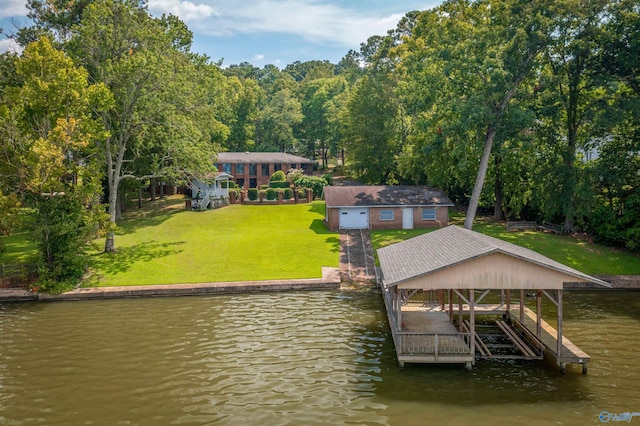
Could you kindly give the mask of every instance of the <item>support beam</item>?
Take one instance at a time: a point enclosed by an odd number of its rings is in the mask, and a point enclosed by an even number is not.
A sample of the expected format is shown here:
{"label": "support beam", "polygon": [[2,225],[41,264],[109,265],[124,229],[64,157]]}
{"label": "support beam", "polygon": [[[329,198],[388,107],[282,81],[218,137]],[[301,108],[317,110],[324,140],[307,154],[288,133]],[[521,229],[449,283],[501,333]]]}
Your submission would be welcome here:
{"label": "support beam", "polygon": [[563,331],[563,327],[562,320],[563,322],[562,294],[563,290],[557,290],[557,352],[558,364],[561,365],[560,359],[561,359],[562,355],[563,341],[562,343],[563,337],[562,335]]}
{"label": "support beam", "polygon": [[508,289],[506,291],[506,311],[507,315],[508,315],[510,311],[511,295],[511,291],[512,290]]}
{"label": "support beam", "polygon": [[475,312],[474,289],[469,289],[470,315],[469,319],[470,323],[470,334],[469,338],[470,342],[471,353],[474,357],[473,365],[475,362]]}
{"label": "support beam", "polygon": [[453,310],[453,292],[450,288],[448,292],[449,304],[449,317],[450,323],[453,323],[453,317],[454,319]]}
{"label": "support beam", "polygon": [[536,319],[537,317],[536,324],[536,336],[540,341],[541,337],[541,333],[542,329],[541,323],[542,317],[542,291],[537,289],[536,294]]}
{"label": "support beam", "polygon": [[458,297],[459,321],[459,332],[462,332],[463,328],[463,312],[462,299],[463,299],[460,293],[461,292],[456,291],[457,295],[458,293]]}
{"label": "support beam", "polygon": [[524,301],[525,293],[524,289],[521,289],[520,292],[519,314],[520,318],[519,319],[520,323],[524,323]]}
{"label": "support beam", "polygon": [[398,290],[398,286],[395,286],[396,290],[396,307],[397,323],[397,327],[398,331],[402,331],[402,297],[401,290]]}

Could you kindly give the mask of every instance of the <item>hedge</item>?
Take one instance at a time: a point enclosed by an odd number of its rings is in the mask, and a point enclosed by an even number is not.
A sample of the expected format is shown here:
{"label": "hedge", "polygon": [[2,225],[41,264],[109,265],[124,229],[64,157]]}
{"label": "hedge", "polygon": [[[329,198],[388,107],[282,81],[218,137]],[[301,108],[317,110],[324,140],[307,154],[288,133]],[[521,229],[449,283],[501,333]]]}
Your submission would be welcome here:
{"label": "hedge", "polygon": [[283,191],[283,199],[288,200],[292,198],[293,198],[293,190],[290,188],[285,188]]}
{"label": "hedge", "polygon": [[248,195],[248,199],[251,201],[257,201],[258,199],[259,194],[257,188],[249,188],[247,193]]}
{"label": "hedge", "polygon": [[278,199],[277,192],[274,188],[269,188],[265,191],[266,195],[266,199],[272,201],[272,200],[276,200]]}
{"label": "hedge", "polygon": [[286,181],[286,176],[283,171],[279,170],[273,173],[270,178],[270,182],[279,182]]}

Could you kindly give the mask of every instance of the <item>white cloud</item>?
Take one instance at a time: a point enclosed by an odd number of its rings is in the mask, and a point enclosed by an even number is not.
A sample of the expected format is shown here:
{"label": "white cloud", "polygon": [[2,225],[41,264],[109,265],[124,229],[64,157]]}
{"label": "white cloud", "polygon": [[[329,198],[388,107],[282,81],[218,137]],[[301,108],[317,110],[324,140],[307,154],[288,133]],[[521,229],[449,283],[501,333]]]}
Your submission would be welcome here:
{"label": "white cloud", "polygon": [[21,53],[23,49],[22,48],[21,46],[17,44],[14,40],[10,39],[2,39],[4,40],[0,40],[0,53],[10,52]]}
{"label": "white cloud", "polygon": [[160,15],[164,13],[168,14],[172,14],[177,16],[184,21],[195,21],[205,19],[212,16],[216,16],[218,13],[213,7],[206,4],[195,4],[190,1],[172,0],[149,0],[148,6],[151,13],[155,15]]}
{"label": "white cloud", "polygon": [[404,13],[387,14],[365,6],[365,1],[360,9],[348,9],[326,1],[312,0],[244,0],[240,2],[233,0],[220,0],[215,3],[219,13],[195,24],[196,31],[216,36],[228,36],[240,33],[249,34],[263,32],[296,35],[311,42],[328,45],[356,47],[373,35],[385,35],[389,29],[395,28]]}
{"label": "white cloud", "polygon": [[9,17],[13,17],[26,16],[27,12],[26,1],[22,0],[0,0],[0,20]]}
{"label": "white cloud", "polygon": [[255,56],[254,54],[253,60],[256,61],[260,61],[265,59],[265,55],[263,54],[256,54]]}

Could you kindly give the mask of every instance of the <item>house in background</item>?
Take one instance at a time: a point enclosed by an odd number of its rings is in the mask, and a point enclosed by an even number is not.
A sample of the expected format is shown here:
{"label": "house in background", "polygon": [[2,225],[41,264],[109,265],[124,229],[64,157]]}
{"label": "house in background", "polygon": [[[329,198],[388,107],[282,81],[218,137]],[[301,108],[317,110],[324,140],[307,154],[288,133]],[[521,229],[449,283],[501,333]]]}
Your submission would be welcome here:
{"label": "house in background", "polygon": [[406,229],[440,227],[447,226],[449,221],[448,208],[453,206],[451,200],[440,190],[425,186],[327,186],[324,190],[324,198],[326,202],[326,224],[329,230],[334,231],[342,229]]}
{"label": "house in background", "polygon": [[233,180],[233,176],[227,173],[219,172],[214,175],[209,176],[201,181],[196,179],[192,180],[191,185],[192,195],[191,204],[191,208],[197,210],[204,210],[208,208],[219,208],[229,204],[229,196],[228,185],[223,185],[223,182],[228,182]]}
{"label": "house in background", "polygon": [[226,173],[234,176],[233,181],[239,186],[243,188],[257,188],[263,185],[268,185],[270,176],[276,171],[281,170],[286,174],[290,169],[301,169],[306,174],[312,174],[314,162],[308,159],[290,154],[278,152],[220,152],[215,165],[218,171]]}

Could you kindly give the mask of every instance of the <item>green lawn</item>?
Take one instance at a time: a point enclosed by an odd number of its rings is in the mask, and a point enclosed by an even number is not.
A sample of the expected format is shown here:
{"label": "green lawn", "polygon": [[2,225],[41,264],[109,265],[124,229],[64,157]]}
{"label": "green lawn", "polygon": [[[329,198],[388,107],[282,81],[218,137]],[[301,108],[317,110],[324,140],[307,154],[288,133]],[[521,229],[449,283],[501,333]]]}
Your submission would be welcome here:
{"label": "green lawn", "polygon": [[[474,224],[474,230],[515,244],[529,248],[559,262],[591,275],[635,275],[640,274],[640,256],[627,252],[596,244],[570,236],[562,236],[533,231],[507,232],[504,223],[481,223]],[[407,231],[376,231],[372,233],[372,239],[374,250],[433,230],[419,229]],[[452,220],[456,224],[462,225],[458,220]]]}
{"label": "green lawn", "polygon": [[[185,211],[182,197],[169,197],[146,205],[142,210],[133,208],[120,223],[116,239],[117,253],[109,255],[101,253],[104,241],[97,241],[92,261],[92,273],[84,286],[107,286],[306,278],[321,277],[321,266],[337,267],[339,262],[339,239],[337,233],[327,231],[323,224],[325,203],[319,201],[309,204],[274,206],[235,206],[202,212]],[[610,274],[633,275],[640,274],[640,256],[595,244],[569,236],[559,236],[535,231],[507,232],[504,225],[478,221],[474,230],[535,250],[551,258],[589,274]],[[0,263],[28,262],[33,260],[35,245],[27,239],[27,234],[22,232],[5,239],[7,250],[0,257]],[[407,231],[376,231],[372,233],[374,249],[431,231],[422,229]],[[461,225],[463,218],[452,216],[452,223]]]}
{"label": "green lawn", "polygon": [[111,255],[99,253],[94,254],[93,276],[85,282],[85,286],[108,286],[286,279],[321,277],[321,266],[337,267],[339,262],[339,239],[337,233],[328,232],[322,222],[324,215],[324,203],[274,206],[249,206],[233,205],[222,209],[199,212],[185,211],[183,199],[163,200],[151,213],[139,212],[120,222],[116,240],[117,253]]}

